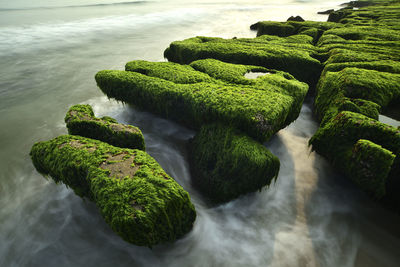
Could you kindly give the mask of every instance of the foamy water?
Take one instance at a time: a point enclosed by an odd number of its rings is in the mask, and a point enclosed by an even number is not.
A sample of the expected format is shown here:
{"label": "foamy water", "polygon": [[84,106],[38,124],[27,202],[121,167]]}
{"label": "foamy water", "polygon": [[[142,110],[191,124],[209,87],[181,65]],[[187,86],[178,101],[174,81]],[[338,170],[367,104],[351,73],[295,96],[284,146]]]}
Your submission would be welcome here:
{"label": "foamy water", "polygon": [[[284,1],[278,5],[272,1],[200,1],[189,3],[185,1],[141,1],[137,3],[101,0],[71,1],[0,1],[0,126],[1,149],[0,154],[0,266],[258,266],[398,266],[400,259],[398,252],[400,245],[399,217],[374,203],[331,167],[323,158],[310,151],[307,143],[319,125],[312,119],[311,100],[307,100],[298,119],[265,144],[281,160],[281,169],[277,181],[269,187],[220,206],[210,207],[191,183],[186,149],[187,141],[196,133],[175,123],[106,98],[95,85],[94,74],[101,69],[122,69],[127,61],[137,59],[163,61],[162,52],[170,42],[198,35],[205,35],[226,37],[253,37],[256,33],[249,31],[249,25],[260,20],[283,20],[292,15],[300,15],[307,19],[326,20],[326,16],[316,15],[317,11],[335,8],[342,1]],[[151,250],[126,243],[112,231],[99,214],[94,204],[78,197],[69,189],[44,178],[34,170],[28,154],[34,142],[51,139],[66,132],[63,118],[70,105],[87,102],[92,105],[97,116],[108,115],[141,128],[145,136],[147,150],[190,194],[198,214],[193,230],[183,238],[174,243],[157,246]]]}

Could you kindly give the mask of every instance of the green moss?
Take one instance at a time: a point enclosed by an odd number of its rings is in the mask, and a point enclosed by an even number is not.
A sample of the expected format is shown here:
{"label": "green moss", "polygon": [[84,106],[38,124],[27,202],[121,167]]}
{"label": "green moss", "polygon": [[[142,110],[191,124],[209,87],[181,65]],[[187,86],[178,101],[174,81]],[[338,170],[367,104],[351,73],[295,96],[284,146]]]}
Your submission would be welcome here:
{"label": "green moss", "polygon": [[392,168],[396,169],[399,167],[394,162],[395,157],[400,155],[400,130],[360,114],[345,111],[340,113],[328,122],[322,127],[318,129],[317,133],[311,138],[310,143],[313,149],[330,160],[333,164],[344,172],[349,178],[353,180],[363,189],[377,198],[384,197],[386,190],[386,181]]}
{"label": "green moss", "polygon": [[61,182],[72,188],[79,196],[86,197],[95,202],[101,214],[114,231],[125,240],[134,244],[144,246],[152,246],[160,243],[173,241],[190,231],[196,216],[195,210],[186,191],[168,175],[164,171],[155,160],[144,151],[118,148],[99,141],[77,136],[67,135],[58,137],[50,141],[37,143],[33,146],[30,154],[34,165],[40,173],[51,176],[56,183]]}
{"label": "green moss", "polygon": [[386,191],[387,179],[390,172],[396,156],[390,151],[376,144],[367,140],[359,139],[352,149],[351,153],[344,163],[346,163],[345,167],[348,171],[348,177],[352,180],[362,189],[370,194],[375,198],[380,199],[386,195]]}
{"label": "green moss", "polygon": [[169,47],[165,50],[164,55],[168,60],[184,64],[188,64],[193,61],[200,59],[212,58],[231,63],[260,66],[288,72],[298,79],[314,86],[321,71],[321,63],[315,58],[318,53],[313,45],[313,38],[307,35],[297,35],[284,38],[274,36],[264,35],[257,38],[248,39],[244,38],[232,39],[228,39],[205,37],[197,37],[171,43]]}
{"label": "green moss", "polygon": [[104,117],[100,119],[95,117],[91,105],[73,105],[66,114],[65,120],[69,133],[74,135],[78,135],[103,141],[115,146],[128,148],[145,150],[145,144],[143,135],[139,128],[130,125],[120,124],[114,119],[110,117]]}
{"label": "green moss", "polygon": [[[364,25],[387,26],[389,27],[398,25],[398,16],[400,9],[399,1],[397,0],[392,1],[384,0],[380,1],[376,0],[370,1],[352,1],[349,6],[336,11],[331,13],[328,19],[328,21],[351,25]],[[353,9],[353,7],[361,7],[358,9]]]}
{"label": "green moss", "polygon": [[333,72],[337,72],[342,70],[345,68],[356,68],[374,70],[382,72],[387,72],[391,73],[400,74],[400,62],[391,60],[379,60],[381,61],[357,62],[350,62],[332,63],[328,64],[324,69],[322,76],[328,71]]}
{"label": "green moss", "polygon": [[374,197],[380,199],[385,198],[398,209],[399,202],[394,196],[398,191],[400,184],[398,180],[399,166],[400,138],[399,130],[390,126],[377,121],[380,111],[386,110],[400,99],[400,52],[400,1],[380,0],[362,0],[349,3],[349,7],[341,9],[330,14],[329,21],[340,23],[343,27],[333,27],[324,31],[317,44],[324,66],[317,88],[317,93],[315,101],[315,111],[321,122],[321,127],[311,139],[310,143],[316,151],[325,157],[341,170],[361,188]]}
{"label": "green moss", "polygon": [[[205,72],[212,73],[205,69],[218,70],[218,74],[214,73],[213,78],[208,76],[211,82],[202,82],[186,84],[181,84],[185,72],[178,72],[176,76],[172,75],[168,76],[169,81],[164,79],[166,75],[163,70],[157,70],[157,63],[148,64],[146,63],[137,68],[145,69],[152,68],[153,77],[132,71],[100,71],[96,76],[97,83],[101,90],[109,96],[135,105],[183,123],[192,128],[199,128],[202,124],[212,122],[221,122],[240,129],[252,136],[261,140],[265,140],[297,118],[303,101],[308,89],[307,85],[297,81],[291,76],[282,72],[277,72],[252,80],[245,79],[242,74],[246,70],[260,69],[254,66],[237,66],[213,60],[208,60],[201,62],[194,62],[193,66]],[[188,75],[194,72],[193,68],[188,71]],[[141,61],[134,64],[140,65]]]}
{"label": "green moss", "polygon": [[311,138],[310,143],[317,152],[326,155],[330,155],[334,156],[340,150],[342,146],[354,145],[359,139],[366,139],[380,145],[384,148],[393,152],[394,154],[399,155],[400,151],[400,132],[396,128],[367,117],[361,114],[347,111],[343,111],[327,123],[322,127],[318,129],[317,133]]}
{"label": "green moss", "polygon": [[352,26],[350,27],[339,27],[328,30],[323,34],[330,34],[338,36],[346,40],[370,40],[375,41],[379,40],[384,41],[400,41],[400,34],[398,31],[394,30],[384,27],[362,26]]}
{"label": "green moss", "polygon": [[275,35],[281,37],[287,37],[292,35],[303,34],[312,37],[315,42],[323,32],[329,29],[337,27],[343,27],[343,25],[337,23],[327,22],[303,21],[305,22],[291,21],[284,22],[266,21],[261,21],[251,26],[252,29],[257,30],[257,36],[268,35]]}
{"label": "green moss", "polygon": [[400,42],[393,42],[389,41],[379,42],[380,41],[375,42],[353,41],[348,41],[345,43],[340,43],[325,45],[323,46],[323,50],[328,51],[328,55],[330,56],[329,60],[325,62],[325,65],[330,63],[353,62],[367,62],[385,60],[391,60],[400,61],[400,55],[396,52],[400,47]]}
{"label": "green moss", "polygon": [[209,75],[196,71],[188,65],[183,65],[177,64],[170,62],[152,62],[140,60],[136,60],[127,63],[124,70],[141,73],[150,77],[156,77],[161,78],[165,80],[172,81],[178,84],[189,84],[203,82],[213,82]]}
{"label": "green moss", "polygon": [[279,159],[273,155],[262,145],[245,135],[230,127],[215,124],[203,126],[191,142],[191,172],[195,183],[203,193],[215,202],[225,202],[233,199],[243,194],[256,191],[269,184],[277,177],[279,169]]}
{"label": "green moss", "polygon": [[[395,74],[370,70],[354,68],[345,68],[338,72],[328,72],[322,77],[317,87],[317,95],[315,101],[315,111],[320,119],[324,118],[327,112],[330,112],[326,121],[338,113],[332,112],[332,107],[335,107],[339,110],[348,110],[362,113],[363,114],[375,118],[381,107],[386,107],[392,101],[400,97],[400,88],[398,85],[400,82],[400,74]],[[358,109],[352,108],[339,108],[346,99],[361,99],[369,101],[367,106],[363,105],[357,105]],[[370,104],[372,102],[378,105]]]}
{"label": "green moss", "polygon": [[[199,72],[207,74],[215,79],[230,83],[248,85],[254,85],[262,81],[259,79],[247,79],[244,75],[249,72],[255,72],[276,73],[277,71],[272,70],[257,66],[246,65],[232,64],[226,63],[213,59],[207,59],[195,61],[190,64],[191,67]],[[291,75],[281,72],[282,76],[288,79],[294,79]]]}

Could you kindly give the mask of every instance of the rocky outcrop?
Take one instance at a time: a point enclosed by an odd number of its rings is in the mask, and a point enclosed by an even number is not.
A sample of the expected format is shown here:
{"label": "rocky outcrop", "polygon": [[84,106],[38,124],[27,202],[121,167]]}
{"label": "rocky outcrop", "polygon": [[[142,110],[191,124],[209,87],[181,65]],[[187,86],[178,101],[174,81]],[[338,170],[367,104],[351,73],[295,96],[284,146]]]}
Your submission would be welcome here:
{"label": "rocky outcrop", "polygon": [[347,111],[343,111],[336,116],[319,129],[315,135],[311,138],[310,143],[314,150],[328,158],[333,164],[347,174],[350,179],[375,198],[379,199],[384,197],[389,189],[388,185],[393,184],[398,184],[400,177],[396,174],[396,170],[400,167],[398,159],[400,155],[400,131],[394,127],[385,124],[357,113]]}
{"label": "rocky outcrop", "polygon": [[[258,30],[258,35],[269,34],[288,38],[302,34],[306,34],[312,37],[315,45],[314,56],[324,65],[316,88],[315,107],[314,112],[321,123],[321,127],[310,141],[313,149],[327,158],[361,188],[377,199],[385,199],[392,198],[400,188],[400,182],[395,179],[399,173],[399,164],[398,147],[386,141],[391,139],[387,135],[387,130],[398,135],[397,129],[379,122],[379,113],[387,112],[400,101],[400,1],[376,0],[351,1],[346,7],[331,13],[327,22],[271,22],[267,21],[254,24],[252,28]],[[394,207],[399,210],[400,201],[396,201]]]}
{"label": "rocky outcrop", "polygon": [[155,160],[144,151],[136,149],[123,149],[95,140],[77,136],[67,135],[58,137],[50,141],[37,143],[33,146],[30,154],[34,165],[40,173],[51,176],[56,183],[61,182],[72,188],[76,194],[82,197],[86,197],[95,202],[101,214],[114,231],[125,240],[137,245],[150,247],[160,243],[173,241],[181,237],[191,230],[196,217],[196,213],[188,194],[180,185],[165,172]]}
{"label": "rocky outcrop", "polygon": [[[201,59],[212,58],[231,63],[249,65],[259,66],[288,72],[297,79],[315,86],[322,68],[320,61],[316,59],[318,55],[313,44],[313,37],[305,34],[293,35],[295,36],[284,37],[264,35],[256,38],[246,38],[226,39],[210,37],[199,37],[191,38],[181,41],[172,42],[169,47],[165,50],[164,55],[169,61],[185,64]],[[295,24],[301,22],[291,22]]]}
{"label": "rocky outcrop", "polygon": [[[101,71],[96,74],[96,81],[101,90],[109,96],[138,106],[182,123],[197,130],[205,123],[219,122],[240,129],[249,135],[262,141],[269,139],[273,134],[290,123],[297,118],[303,101],[308,89],[307,85],[297,81],[289,74],[255,66],[234,65],[211,59],[203,61],[194,62],[189,66],[181,65],[170,62],[152,62],[136,61],[128,63],[126,67],[127,71]],[[270,74],[254,79],[246,79],[243,74],[253,70],[266,72]]]}
{"label": "rocky outcrop", "polygon": [[145,144],[143,135],[140,129],[131,125],[120,124],[114,119],[110,117],[96,118],[92,108],[90,105],[73,105],[66,114],[65,121],[69,134],[78,135],[103,141],[112,145],[124,148],[138,149],[145,150]]}
{"label": "rocky outcrop", "polygon": [[257,142],[233,128],[223,125],[214,124],[203,126],[190,143],[190,165],[193,180],[198,189],[216,203],[225,202],[234,199],[243,194],[259,190],[263,187],[269,185],[278,175],[280,163],[278,158],[269,151],[261,144]]}

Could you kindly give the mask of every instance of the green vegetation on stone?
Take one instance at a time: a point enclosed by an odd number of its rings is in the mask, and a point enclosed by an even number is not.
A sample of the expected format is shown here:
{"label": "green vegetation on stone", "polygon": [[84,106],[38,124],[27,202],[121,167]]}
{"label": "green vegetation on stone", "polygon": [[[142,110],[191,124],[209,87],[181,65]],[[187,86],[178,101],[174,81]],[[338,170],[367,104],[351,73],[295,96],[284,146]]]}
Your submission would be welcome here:
{"label": "green vegetation on stone", "polygon": [[111,117],[95,118],[92,107],[89,105],[73,105],[66,114],[65,120],[69,134],[78,135],[103,141],[115,146],[128,148],[145,150],[145,144],[143,135],[139,128],[129,125],[121,124]]}
{"label": "green vegetation on stone", "polygon": [[367,140],[359,139],[352,149],[351,155],[346,162],[347,163],[345,168],[349,170],[348,174],[351,179],[364,190],[379,199],[386,195],[387,180],[396,156],[390,151],[376,144]]}
{"label": "green vegetation on stone", "polygon": [[202,82],[212,82],[214,81],[209,75],[195,70],[191,67],[187,65],[183,65],[177,64],[170,62],[152,62],[140,60],[137,60],[126,63],[125,70],[128,71],[140,73],[150,77],[155,77],[174,82],[174,83],[179,84],[190,84]]}
{"label": "green vegetation on stone", "polygon": [[277,177],[279,170],[279,159],[266,149],[264,146],[233,128],[223,125],[214,124],[203,126],[191,142],[191,172],[195,183],[202,192],[215,202],[225,202],[238,197],[243,194],[256,191],[269,184]]}
{"label": "green vegetation on stone", "polygon": [[[292,76],[285,73],[271,70],[272,73],[247,82],[243,75],[247,70],[261,70],[255,66],[238,66],[234,67],[230,64],[214,60],[207,60],[200,62],[194,62],[192,67],[179,65],[175,63],[151,63],[140,61],[127,63],[127,68],[131,71],[101,71],[96,74],[96,81],[101,90],[109,96],[151,111],[182,123],[192,128],[198,128],[205,123],[221,122],[239,129],[260,140],[267,140],[276,132],[290,123],[297,118],[303,101],[308,89],[306,84],[296,81]],[[202,82],[183,84],[187,77],[195,72],[200,72],[193,77],[201,77]],[[171,75],[167,74],[166,69],[169,65],[172,70],[178,70]],[[206,73],[214,73],[211,78]],[[196,71],[195,68],[205,72]]]}
{"label": "green vegetation on stone", "polygon": [[210,37],[197,37],[171,43],[169,47],[165,50],[164,55],[169,61],[177,62],[183,64],[188,64],[193,61],[201,59],[212,58],[231,63],[249,65],[259,66],[288,72],[296,78],[311,85],[315,85],[321,71],[322,67],[321,63],[316,59],[318,53],[313,45],[313,37],[306,35],[295,35],[283,38],[283,37],[265,35],[255,38],[246,38],[226,39]]}
{"label": "green vegetation on stone", "polygon": [[257,30],[257,36],[268,35],[273,35],[281,37],[287,37],[293,35],[302,34],[307,35],[312,37],[314,41],[318,40],[319,36],[325,31],[332,28],[339,27],[343,27],[343,25],[341,24],[330,22],[324,22],[306,21],[302,22],[294,21],[281,22],[271,21],[262,21],[255,24],[251,25],[251,29]]}
{"label": "green vegetation on stone", "polygon": [[400,157],[400,130],[388,125],[354,112],[344,111],[333,118],[322,127],[318,129],[317,133],[311,138],[310,143],[315,151],[324,156],[345,173],[363,189],[376,198],[381,198],[386,195],[387,183],[390,179],[398,179],[398,177],[390,177],[391,168],[398,169],[397,164],[400,162],[395,163],[395,157]]}
{"label": "green vegetation on stone", "polygon": [[[396,0],[391,1],[385,0],[377,1],[379,0],[372,0],[370,1],[352,1],[349,7],[344,8],[331,13],[329,16],[328,21],[332,22],[336,22],[347,25],[352,26],[356,25],[369,26],[383,26],[388,27],[394,29],[400,29],[399,20],[400,5],[400,1]],[[358,9],[353,9],[353,7],[361,7]]]}
{"label": "green vegetation on stone", "polygon": [[61,182],[72,188],[79,196],[88,198],[95,202],[101,214],[114,231],[125,240],[133,244],[150,247],[160,243],[173,241],[181,237],[191,230],[196,216],[195,210],[186,191],[164,171],[156,161],[144,151],[135,149],[122,149],[99,141],[78,136],[67,135],[58,137],[49,141],[36,143],[33,147],[30,154],[34,165],[40,173],[51,176],[56,183]]}
{"label": "green vegetation on stone", "polygon": [[376,119],[379,114],[380,108],[388,106],[392,101],[396,101],[400,96],[400,74],[395,74],[373,70],[354,68],[345,68],[337,72],[326,72],[321,78],[317,87],[317,95],[315,101],[315,111],[320,120],[327,121],[341,111],[345,110],[357,112]]}

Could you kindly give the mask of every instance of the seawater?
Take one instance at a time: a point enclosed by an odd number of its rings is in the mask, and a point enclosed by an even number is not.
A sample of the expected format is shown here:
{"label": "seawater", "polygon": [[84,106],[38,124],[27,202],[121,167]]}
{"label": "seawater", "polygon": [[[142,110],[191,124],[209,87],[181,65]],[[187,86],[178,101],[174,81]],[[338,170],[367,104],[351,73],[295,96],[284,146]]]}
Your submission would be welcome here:
{"label": "seawater", "polygon": [[[163,61],[163,50],[173,41],[200,35],[226,37],[254,37],[256,33],[249,30],[250,24],[263,20],[283,20],[292,15],[299,15],[308,20],[326,20],[328,16],[316,15],[317,11],[335,8],[343,1],[292,0],[274,1],[210,1],[205,0],[191,1],[168,0],[162,1],[66,0],[10,1],[0,0],[0,244],[0,266],[261,266],[398,266],[400,259],[398,252],[400,245],[399,217],[374,203],[338,173],[320,156],[310,151],[307,142],[319,126],[312,118],[312,99],[307,100],[298,119],[265,144],[282,161],[278,180],[268,188],[216,207],[209,207],[191,183],[185,143],[196,133],[175,123],[106,98],[96,86],[93,75],[103,69],[122,69],[127,61],[138,59]],[[78,197],[69,189],[44,178],[35,171],[28,154],[34,142],[50,139],[67,132],[63,120],[70,105],[87,102],[92,105],[97,116],[111,115],[123,123],[129,123],[140,127],[145,135],[147,150],[190,194],[198,214],[193,230],[188,235],[174,243],[161,245],[152,249],[134,246],[121,240],[102,219],[93,203]]]}

